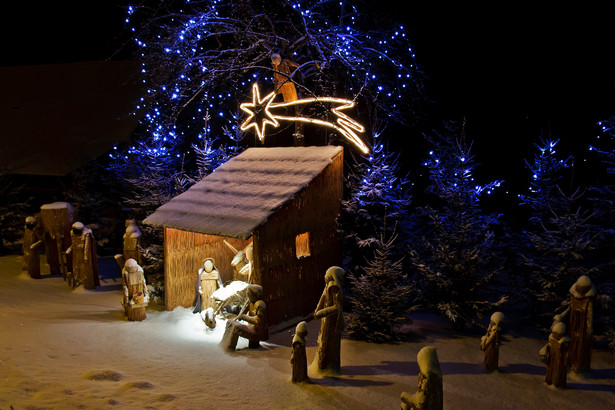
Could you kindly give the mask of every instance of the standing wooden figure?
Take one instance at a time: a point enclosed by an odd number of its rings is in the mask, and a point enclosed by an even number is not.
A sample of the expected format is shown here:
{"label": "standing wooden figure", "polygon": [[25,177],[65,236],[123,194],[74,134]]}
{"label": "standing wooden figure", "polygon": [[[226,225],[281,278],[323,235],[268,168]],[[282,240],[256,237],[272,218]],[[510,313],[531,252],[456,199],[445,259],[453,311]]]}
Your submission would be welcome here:
{"label": "standing wooden figure", "polygon": [[299,67],[296,63],[286,59],[282,59],[280,53],[273,53],[271,56],[272,65],[274,70],[273,76],[274,80],[274,90],[276,94],[282,94],[283,100],[285,102],[290,102],[298,100],[297,92],[294,84],[291,78],[294,70]]}
{"label": "standing wooden figure", "polygon": [[496,312],[492,314],[486,335],[482,336],[480,346],[485,353],[484,359],[485,361],[485,366],[488,371],[493,371],[498,369],[501,325],[504,319],[504,314],[501,312]]}
{"label": "standing wooden figure", "polygon": [[198,270],[195,287],[196,288],[193,313],[198,313],[209,308],[215,308],[216,304],[214,299],[210,297],[218,288],[223,287],[222,281],[219,272],[215,267],[213,258],[206,258],[203,263],[203,267]]}
{"label": "standing wooden figure", "polygon": [[124,294],[122,303],[129,321],[143,321],[146,317],[146,313],[145,308],[148,304],[149,300],[149,295],[144,275],[143,270],[135,260],[131,258],[126,261],[122,272],[123,288]]}
{"label": "standing wooden figure", "polygon": [[547,365],[545,381],[548,385],[552,385],[557,388],[566,388],[570,339],[566,334],[566,325],[562,322],[557,322],[552,327],[548,342],[539,352],[540,360]]}
{"label": "standing wooden figure", "polygon": [[341,363],[340,357],[341,343],[341,335],[345,327],[343,315],[343,298],[342,287],[345,270],[337,266],[333,266],[326,270],[325,279],[325,288],[314,313],[314,319],[322,319],[318,338],[316,355],[313,364],[318,372],[322,373],[335,375],[340,373]]}
{"label": "standing wooden figure", "polygon": [[404,410],[414,409],[419,410],[443,410],[443,385],[442,376],[437,355],[436,348],[428,346],[422,348],[417,355],[417,360],[420,371],[418,378],[418,389],[416,393],[412,394],[406,392],[402,392],[401,397],[401,409]]}
{"label": "standing wooden figure", "polygon": [[[285,103],[297,101],[299,97],[294,83],[292,79],[294,72],[300,66],[295,63],[287,59],[282,59],[279,53],[273,53],[271,56],[272,66],[274,70],[273,76],[274,80],[274,90],[276,94],[281,94]],[[293,135],[295,144],[295,146],[301,146],[305,145],[305,139],[303,133],[303,123],[299,121],[295,121],[295,131]],[[295,116],[300,115],[300,109],[298,104],[293,107]]]}
{"label": "standing wooden figure", "polygon": [[563,313],[554,317],[554,321],[562,321],[568,324],[569,335],[570,339],[569,362],[570,370],[577,374],[589,373],[591,370],[591,345],[593,329],[593,310],[596,293],[595,287],[588,276],[584,275],[579,277],[573,286],[569,289],[570,297],[570,305]]}
{"label": "standing wooden figure", "polygon": [[132,258],[140,265],[142,261],[140,250],[141,244],[141,237],[142,235],[135,221],[131,219],[126,221],[126,230],[123,236],[123,256],[125,261]]}
{"label": "standing wooden figure", "polygon": [[23,259],[22,270],[27,270],[31,278],[40,278],[40,255],[39,246],[44,243],[43,238],[43,234],[40,226],[38,225],[35,217],[29,216],[25,219],[24,235],[22,248],[23,254]]}
{"label": "standing wooden figure", "polygon": [[[263,288],[259,285],[252,284],[247,287],[247,294],[251,307],[249,316],[241,313],[234,319],[228,321],[226,327],[224,336],[221,343],[227,351],[235,351],[239,336],[248,339],[250,348],[257,348],[261,341],[267,340],[269,336],[268,331],[266,304],[262,299],[263,295]],[[241,320],[247,321],[248,325],[238,322]]]}
{"label": "standing wooden figure", "polygon": [[71,245],[66,251],[67,256],[72,253],[72,270],[69,283],[74,288],[82,284],[87,289],[94,289],[100,285],[98,270],[96,249],[92,231],[84,226],[82,222],[75,222],[72,226],[71,235]]}
{"label": "standing wooden figure", "polygon": [[307,371],[306,337],[308,333],[306,321],[301,321],[296,327],[296,331],[292,341],[292,351],[290,361],[292,368],[292,382],[297,383],[309,381]]}

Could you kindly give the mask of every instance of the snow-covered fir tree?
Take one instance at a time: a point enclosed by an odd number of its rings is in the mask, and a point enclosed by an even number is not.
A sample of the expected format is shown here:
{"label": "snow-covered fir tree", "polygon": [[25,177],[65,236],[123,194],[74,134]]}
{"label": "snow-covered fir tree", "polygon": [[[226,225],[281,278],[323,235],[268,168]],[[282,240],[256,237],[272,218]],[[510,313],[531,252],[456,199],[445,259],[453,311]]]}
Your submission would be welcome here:
{"label": "snow-covered fir tree", "polygon": [[519,235],[520,241],[519,249],[526,281],[528,300],[534,307],[535,314],[548,316],[543,324],[547,324],[553,313],[565,309],[568,299],[568,291],[580,275],[588,275],[595,282],[598,272],[594,255],[595,248],[600,239],[602,229],[597,224],[600,211],[590,208],[585,189],[579,188],[566,192],[566,186],[572,185],[569,180],[572,174],[566,172],[573,162],[571,157],[561,157],[554,151],[558,141],[544,140],[537,144],[538,154],[534,156],[533,162],[526,161],[530,176],[528,193],[520,197],[520,204],[529,206],[531,224]]}
{"label": "snow-covered fir tree", "polygon": [[590,160],[597,161],[592,163],[592,170],[595,174],[595,185],[588,188],[589,206],[598,216],[601,229],[601,236],[594,241],[595,250],[593,259],[597,265],[597,271],[592,278],[597,288],[596,307],[596,314],[600,319],[595,326],[596,333],[606,334],[611,348],[615,350],[615,263],[612,257],[615,238],[615,115],[605,120],[598,122],[599,131],[593,144],[589,146]]}
{"label": "snow-covered fir tree", "polygon": [[525,164],[531,176],[527,194],[518,194],[520,205],[531,208],[531,220],[535,223],[539,223],[550,215],[552,211],[556,211],[561,210],[562,201],[559,200],[559,195],[557,187],[564,176],[564,171],[570,167],[571,157],[561,158],[557,153],[557,146],[560,140],[547,139],[541,138],[540,142],[534,145],[538,152],[534,154],[532,162],[525,160]]}
{"label": "snow-covered fir tree", "polygon": [[559,195],[562,204],[566,204],[565,210],[557,212],[553,211],[547,219],[542,221],[536,230],[527,232],[527,241],[534,252],[523,255],[524,263],[531,270],[530,287],[532,293],[538,302],[543,302],[548,311],[563,310],[568,299],[568,290],[580,275],[588,275],[591,279],[597,271],[596,267],[586,260],[587,256],[594,250],[594,242],[600,234],[600,229],[594,223],[596,214],[582,207],[580,202],[585,192],[577,190],[571,194],[565,194],[560,188]]}
{"label": "snow-covered fir tree", "polygon": [[429,177],[429,185],[427,189],[427,205],[421,208],[422,224],[425,228],[421,239],[410,252],[413,265],[417,272],[424,304],[436,310],[460,327],[473,325],[485,314],[508,299],[496,286],[495,280],[501,269],[499,258],[500,244],[492,229],[499,223],[499,216],[485,213],[480,207],[480,200],[483,195],[489,195],[500,185],[501,181],[494,181],[481,185],[473,179],[476,163],[471,152],[471,143],[466,142],[464,134],[455,129],[454,124],[447,124],[445,131],[427,139],[433,146],[425,163]]}
{"label": "snow-covered fir tree", "polygon": [[373,257],[365,259],[365,265],[362,269],[362,273],[356,274],[350,271],[348,276],[351,286],[351,292],[349,297],[352,307],[351,312],[346,314],[346,328],[350,336],[357,339],[376,343],[393,342],[399,340],[398,332],[403,325],[409,322],[408,313],[413,309],[414,287],[403,270],[401,259],[394,259],[394,249],[397,238],[394,234],[387,238],[388,232],[383,225],[378,240],[374,245]]}
{"label": "snow-covered fir tree", "polygon": [[375,132],[368,156],[352,156],[346,173],[345,182],[346,189],[345,198],[342,202],[342,211],[339,221],[340,232],[343,239],[344,259],[344,268],[357,274],[361,274],[365,260],[365,254],[371,254],[382,241],[381,230],[386,228],[386,235],[399,237],[390,250],[393,257],[401,257],[403,253],[403,244],[410,235],[409,208],[411,201],[410,189],[411,183],[401,168],[398,153],[390,152],[384,141],[383,128]]}

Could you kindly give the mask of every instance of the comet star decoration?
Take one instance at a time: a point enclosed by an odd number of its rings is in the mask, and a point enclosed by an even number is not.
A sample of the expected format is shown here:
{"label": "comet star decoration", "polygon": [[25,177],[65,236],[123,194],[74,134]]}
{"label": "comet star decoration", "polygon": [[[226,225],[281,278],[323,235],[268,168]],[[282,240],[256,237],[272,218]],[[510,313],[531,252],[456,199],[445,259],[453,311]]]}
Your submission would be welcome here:
{"label": "comet star decoration", "polygon": [[[264,142],[267,124],[276,128],[280,125],[280,121],[298,121],[308,123],[316,124],[332,128],[339,132],[347,139],[353,143],[365,154],[369,153],[369,149],[356,132],[363,133],[364,127],[341,111],[349,109],[354,107],[354,102],[350,100],[328,97],[323,97],[305,98],[290,102],[278,103],[274,103],[273,100],[276,95],[274,91],[261,99],[258,83],[253,84],[252,102],[240,104],[240,108],[249,115],[240,128],[245,131],[253,127],[259,139]],[[274,110],[294,106],[313,104],[321,104],[326,103],[332,104],[329,109],[337,118],[335,122],[302,116],[289,116],[276,114]]]}

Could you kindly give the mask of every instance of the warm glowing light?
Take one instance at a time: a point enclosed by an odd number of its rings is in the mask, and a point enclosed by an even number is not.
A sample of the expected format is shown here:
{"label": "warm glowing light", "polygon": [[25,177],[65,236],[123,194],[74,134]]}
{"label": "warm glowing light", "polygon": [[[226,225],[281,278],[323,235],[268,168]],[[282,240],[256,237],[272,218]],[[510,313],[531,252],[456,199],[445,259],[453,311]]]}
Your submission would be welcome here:
{"label": "warm glowing light", "polygon": [[[325,126],[334,129],[339,132],[347,139],[353,143],[366,155],[370,150],[357,134],[365,131],[364,127],[341,111],[353,108],[355,104],[351,100],[329,97],[319,97],[300,99],[292,102],[276,103],[272,102],[275,96],[273,92],[261,99],[259,86],[256,82],[253,86],[252,102],[240,104],[240,108],[250,115],[242,125],[241,130],[245,131],[250,128],[254,128],[260,140],[264,141],[267,124],[276,128],[280,125],[278,121],[296,121],[310,123]],[[278,115],[272,112],[272,110],[293,106],[307,105],[313,103],[329,103],[334,105],[329,110],[336,116],[336,121],[332,122],[320,119],[301,116],[292,116]]]}

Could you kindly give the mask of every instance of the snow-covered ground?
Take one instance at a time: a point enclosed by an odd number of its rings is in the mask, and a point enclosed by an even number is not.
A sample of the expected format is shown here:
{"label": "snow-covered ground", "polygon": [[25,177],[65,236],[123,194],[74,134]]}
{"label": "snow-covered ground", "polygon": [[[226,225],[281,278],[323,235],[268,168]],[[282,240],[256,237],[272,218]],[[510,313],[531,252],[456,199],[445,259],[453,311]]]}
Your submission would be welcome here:
{"label": "snow-covered ground", "polygon": [[[198,316],[183,308],[167,311],[151,304],[144,322],[128,322],[122,312],[119,280],[110,261],[101,258],[101,287],[93,291],[71,290],[61,277],[50,277],[43,262],[43,279],[35,280],[20,271],[21,256],[0,257],[0,409],[86,408],[219,409],[398,409],[401,391],[416,391],[418,369],[415,355],[425,344],[437,347],[444,380],[444,405],[452,409],[608,409],[615,403],[615,356],[610,352],[593,350],[593,378],[582,380],[569,379],[569,389],[556,391],[543,384],[545,368],[538,358],[538,351],[547,339],[536,339],[506,335],[500,354],[500,372],[488,373],[483,368],[478,335],[461,335],[429,316],[416,318],[410,330],[414,335],[409,342],[393,345],[376,345],[344,339],[342,343],[342,376],[335,378],[313,378],[311,384],[295,385],[290,382],[290,335],[287,330],[272,334],[270,340],[256,350],[243,349],[233,354],[225,353],[218,345],[224,325],[210,332]],[[313,359],[319,323],[313,320],[309,325],[307,360]]]}

